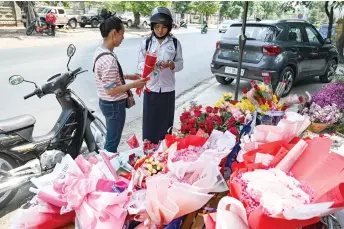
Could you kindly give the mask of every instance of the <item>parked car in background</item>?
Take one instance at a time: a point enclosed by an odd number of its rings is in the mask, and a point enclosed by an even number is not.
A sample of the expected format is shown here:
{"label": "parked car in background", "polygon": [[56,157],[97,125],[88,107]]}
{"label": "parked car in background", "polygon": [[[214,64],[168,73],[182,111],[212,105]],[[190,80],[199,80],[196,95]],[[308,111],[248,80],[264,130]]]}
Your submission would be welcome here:
{"label": "parked car in background", "polygon": [[[119,17],[127,27],[131,27],[133,24],[135,19],[134,14],[133,12],[124,12],[117,15],[119,16]],[[144,27],[144,28],[151,24],[149,18],[142,15],[140,15],[140,26]]]}
{"label": "parked car in background", "polygon": [[[64,7],[48,6],[44,6],[42,7],[38,7],[36,10],[37,13],[40,18],[44,20],[47,14],[51,9],[55,9],[56,13],[56,25],[59,27],[57,28],[62,28],[66,25],[68,25],[72,28],[75,29],[77,26],[77,17],[73,15],[68,15],[65,10]],[[25,28],[27,23],[26,16],[25,14],[22,14],[22,22]]]}
{"label": "parked car in background", "polygon": [[[327,38],[328,28],[329,25],[327,24],[322,24],[321,26],[320,24],[319,31],[319,32],[324,39]],[[332,27],[332,37],[335,37],[336,35],[335,24],[333,24]]]}
{"label": "parked car in background", "polygon": [[219,33],[225,33],[227,31],[231,24],[235,22],[236,21],[230,20],[226,20],[222,22],[219,26]]}
{"label": "parked car in background", "polygon": [[[321,35],[314,26],[305,21],[299,20],[281,20],[275,21],[247,22],[246,31],[247,40],[244,49],[241,74],[241,78],[245,80],[257,80],[262,81],[264,77],[270,76],[274,88],[283,80],[287,82],[283,96],[288,95],[296,81],[310,77],[319,76],[321,82],[326,83],[331,82],[335,73],[338,62],[338,52],[329,39],[323,39]],[[229,28],[216,45],[216,49],[211,64],[211,70],[219,83],[227,85],[233,82],[237,75],[238,68],[239,50],[238,42],[241,31],[242,23],[234,23]]]}
{"label": "parked car in background", "polygon": [[100,23],[101,20],[100,19],[98,9],[92,9],[87,13],[79,16],[78,19],[79,26],[83,28],[87,25],[91,25],[92,28],[97,28]]}

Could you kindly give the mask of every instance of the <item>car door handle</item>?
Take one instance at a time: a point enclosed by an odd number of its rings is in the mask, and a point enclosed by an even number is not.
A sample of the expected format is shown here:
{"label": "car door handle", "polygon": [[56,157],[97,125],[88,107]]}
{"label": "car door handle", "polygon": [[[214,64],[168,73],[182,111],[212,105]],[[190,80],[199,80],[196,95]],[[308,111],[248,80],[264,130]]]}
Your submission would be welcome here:
{"label": "car door handle", "polygon": [[300,50],[297,48],[291,48],[291,49],[292,52],[296,52]]}

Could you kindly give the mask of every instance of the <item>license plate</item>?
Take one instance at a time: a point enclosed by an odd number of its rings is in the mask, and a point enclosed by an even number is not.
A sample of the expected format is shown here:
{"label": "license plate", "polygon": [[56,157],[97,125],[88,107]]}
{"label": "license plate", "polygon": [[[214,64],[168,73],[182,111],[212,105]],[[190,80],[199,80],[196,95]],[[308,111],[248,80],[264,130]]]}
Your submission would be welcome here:
{"label": "license plate", "polygon": [[[237,75],[238,68],[237,70],[237,68],[229,67],[225,67],[225,73],[233,75]],[[243,76],[245,71],[245,69],[241,69],[241,74],[239,75]]]}

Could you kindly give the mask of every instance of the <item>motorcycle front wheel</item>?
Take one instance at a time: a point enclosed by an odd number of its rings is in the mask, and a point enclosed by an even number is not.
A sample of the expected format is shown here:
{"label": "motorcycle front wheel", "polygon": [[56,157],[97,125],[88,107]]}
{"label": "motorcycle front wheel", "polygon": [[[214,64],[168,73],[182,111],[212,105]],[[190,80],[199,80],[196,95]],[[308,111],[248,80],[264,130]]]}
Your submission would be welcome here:
{"label": "motorcycle front wheel", "polygon": [[[19,165],[15,160],[8,156],[4,154],[0,153],[0,169],[7,171],[17,168]],[[13,189],[3,193],[0,193],[0,209],[4,208],[15,196],[19,189],[20,188],[15,188]],[[0,183],[4,182],[6,178],[4,176],[0,175]]]}
{"label": "motorcycle front wheel", "polygon": [[[95,119],[90,125],[92,133],[97,145],[97,148],[102,150],[103,149],[104,149],[106,138],[106,132],[107,134],[106,126],[99,117],[95,116],[94,115]],[[89,152],[88,148],[85,141],[84,141],[82,146],[81,149],[81,154],[86,154],[91,153],[93,152]]]}
{"label": "motorcycle front wheel", "polygon": [[95,120],[91,123],[91,129],[94,137],[96,141],[96,143],[98,147],[98,149],[104,149],[106,138],[107,131],[106,126],[103,122],[99,117],[95,116]]}
{"label": "motorcycle front wheel", "polygon": [[33,23],[28,27],[27,27],[26,31],[26,35],[29,36],[32,34],[35,29],[35,24]]}

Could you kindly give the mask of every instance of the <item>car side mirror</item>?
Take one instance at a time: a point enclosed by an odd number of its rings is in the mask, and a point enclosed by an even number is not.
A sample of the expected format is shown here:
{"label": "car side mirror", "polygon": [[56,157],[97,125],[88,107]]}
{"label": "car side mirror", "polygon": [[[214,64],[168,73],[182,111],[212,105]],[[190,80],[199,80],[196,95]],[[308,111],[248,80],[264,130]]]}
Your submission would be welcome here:
{"label": "car side mirror", "polygon": [[332,44],[331,39],[327,38],[324,40],[325,44],[331,44],[331,42]]}

